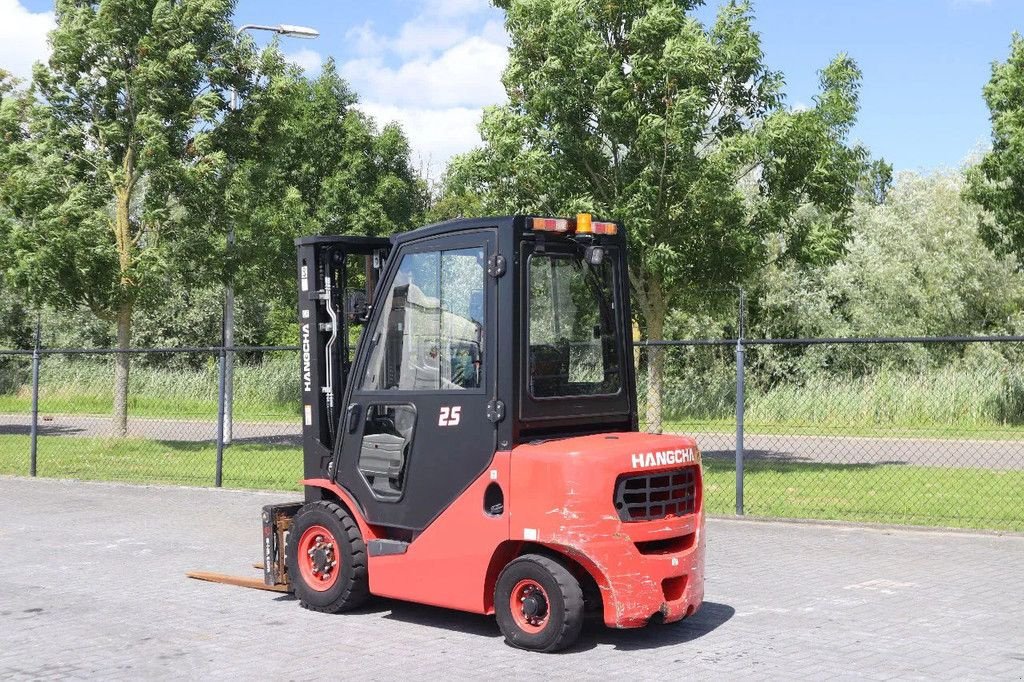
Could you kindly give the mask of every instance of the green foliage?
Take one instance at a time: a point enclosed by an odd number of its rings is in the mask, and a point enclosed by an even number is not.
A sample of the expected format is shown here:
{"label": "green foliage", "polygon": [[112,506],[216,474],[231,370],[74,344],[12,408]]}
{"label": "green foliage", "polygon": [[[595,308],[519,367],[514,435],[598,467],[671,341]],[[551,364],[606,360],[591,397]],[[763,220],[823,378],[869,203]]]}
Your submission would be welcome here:
{"label": "green foliage", "polygon": [[[395,125],[378,131],[371,119],[354,108],[356,98],[330,61],[314,81],[286,62],[275,43],[258,55],[246,36],[236,42],[230,17],[235,3],[225,0],[105,0],[91,3],[59,2],[53,55],[48,65],[38,65],[31,90],[22,92],[0,73],[0,246],[0,269],[5,269],[21,301],[43,307],[48,328],[72,346],[113,345],[109,323],[117,320],[124,346],[133,335],[135,345],[207,345],[219,343],[222,284],[234,281],[238,303],[236,343],[293,342],[295,237],[323,233],[385,234],[410,227],[425,205],[422,184],[410,167],[408,140]],[[85,307],[105,322],[97,325],[79,313]],[[235,229],[237,243],[229,250],[226,244],[229,226]],[[238,91],[238,109],[230,107],[230,90]]]}
{"label": "green foliage", "polygon": [[[55,7],[56,27],[48,36],[52,51],[47,63],[34,65],[31,89],[2,111],[4,135],[0,142],[0,200],[9,216],[7,275],[32,303],[67,310],[85,306],[100,319],[117,324],[117,348],[128,349],[132,341],[132,316],[137,304],[154,306],[166,294],[166,279],[186,270],[200,283],[205,275],[194,255],[207,251],[207,222],[219,194],[211,190],[223,175],[227,158],[217,144],[216,131],[228,108],[225,93],[229,88],[248,90],[246,72],[253,67],[252,51],[238,48],[231,22],[234,0],[58,0]],[[113,408],[119,435],[127,432],[127,397],[130,356],[119,355],[115,364]]]}
{"label": "green foliage", "polygon": [[[7,72],[0,68],[0,153],[9,145],[23,137],[20,128],[20,106],[23,99],[17,92],[17,81],[10,76]],[[4,202],[0,202],[0,274],[11,264],[9,242],[9,232],[14,223],[14,217]],[[0,289],[4,286],[4,279],[0,276]]]}
{"label": "green foliage", "polygon": [[487,110],[481,125],[485,146],[454,160],[445,185],[452,202],[479,195],[484,212],[566,214],[586,211],[624,221],[632,244],[632,289],[648,333],[658,337],[666,310],[680,301],[674,292],[691,285],[713,288],[745,279],[765,260],[764,238],[780,232],[798,253],[805,251],[813,236],[791,219],[798,206],[807,201],[821,207],[829,230],[841,232],[864,154],[844,144],[856,111],[860,73],[851,59],[841,55],[821,73],[822,91],[813,109],[792,112],[782,105],[781,75],[766,68],[748,3],[728,3],[708,28],[687,13],[698,3],[661,0],[634,2],[599,2],[587,0],[506,0],[497,4],[507,11],[506,24],[513,43],[504,80],[510,103]]}
{"label": "green foliage", "polygon": [[275,126],[275,132],[238,161],[226,190],[225,219],[235,224],[237,241],[225,276],[233,279],[239,292],[265,305],[294,308],[295,237],[313,234],[386,235],[413,227],[413,220],[421,214],[425,203],[423,189],[409,162],[410,146],[401,129],[392,124],[379,131],[372,120],[355,108],[356,98],[329,59],[315,80],[303,79],[297,72],[285,73],[278,82],[242,104],[243,125],[257,132]]}
{"label": "green foliage", "polygon": [[857,184],[857,196],[863,200],[876,205],[880,205],[884,203],[894,179],[894,167],[883,159],[874,159],[866,168]]}
{"label": "green foliage", "polygon": [[984,89],[984,97],[991,113],[992,129],[992,149],[984,157],[980,164],[971,170],[968,197],[980,204],[991,213],[993,219],[982,222],[982,236],[998,253],[1024,255],[1024,36],[1014,33],[1011,43],[1010,54],[1006,62],[993,64],[991,79]]}
{"label": "green foliage", "polygon": [[449,189],[459,184],[458,178],[453,178],[450,168],[435,198],[432,196],[424,215],[424,223],[429,224],[457,218],[474,217],[486,215],[483,202],[479,194],[462,189],[458,190]]}
{"label": "green foliage", "polygon": [[[167,279],[160,304],[147,308],[137,308],[134,313],[133,345],[142,348],[183,347],[208,347],[220,344],[223,306],[223,290],[219,284],[206,285],[190,283],[176,277]],[[97,318],[87,309],[60,310],[44,307],[41,314],[43,347],[52,348],[108,348],[116,345],[116,336],[110,324]],[[269,306],[256,297],[246,296],[236,300],[235,337],[237,345],[261,345],[273,338],[272,320],[268,310]],[[142,365],[196,367],[197,357],[190,355],[156,354],[135,356],[133,363]],[[33,318],[26,321],[29,336],[34,322]],[[289,310],[289,321],[294,328],[294,312]],[[3,316],[3,299],[0,295],[0,316]]]}
{"label": "green foliage", "polygon": [[807,267],[777,262],[764,271],[751,316],[751,336],[794,337],[827,336],[895,336],[1017,333],[1024,321],[1020,313],[1024,303],[1024,277],[1016,271],[1014,258],[1000,257],[988,249],[979,233],[980,209],[962,199],[963,177],[960,173],[922,175],[903,173],[881,206],[861,201],[852,215],[852,236],[841,259],[827,266]]}
{"label": "green foliage", "polygon": [[99,316],[112,320],[147,295],[160,296],[162,278],[175,267],[176,244],[189,240],[199,208],[190,205],[199,195],[184,191],[218,172],[223,160],[212,147],[210,130],[227,109],[224,93],[229,86],[245,87],[241,71],[245,55],[234,48],[230,18],[234,3],[227,0],[103,0],[96,2],[58,1],[56,9],[57,27],[50,35],[53,51],[48,63],[35,65],[32,87],[20,101],[21,134],[0,146],[0,198],[16,219],[10,235],[12,280],[34,300],[65,308],[86,304]]}
{"label": "green foliage", "polygon": [[12,291],[4,287],[0,279],[0,348],[11,349],[32,349],[34,338],[34,326],[35,320],[33,314]]}
{"label": "green foliage", "polygon": [[[747,337],[777,338],[1019,334],[1024,324],[1024,278],[1012,256],[999,256],[989,250],[979,232],[981,209],[963,199],[963,173],[900,174],[881,206],[864,197],[851,215],[852,236],[837,262],[817,266],[777,257],[762,271],[750,296]],[[957,425],[981,429],[1024,422],[1024,376],[1019,371],[1024,355],[1018,344],[862,345],[830,345],[810,346],[759,346],[747,352],[748,420],[751,424],[801,424],[834,429],[892,425],[911,428]],[[734,407],[735,375],[730,349],[673,349],[665,361],[666,375],[660,394],[670,419],[729,419]],[[669,318],[668,338],[733,337],[736,308],[708,306],[694,314],[676,310]]]}

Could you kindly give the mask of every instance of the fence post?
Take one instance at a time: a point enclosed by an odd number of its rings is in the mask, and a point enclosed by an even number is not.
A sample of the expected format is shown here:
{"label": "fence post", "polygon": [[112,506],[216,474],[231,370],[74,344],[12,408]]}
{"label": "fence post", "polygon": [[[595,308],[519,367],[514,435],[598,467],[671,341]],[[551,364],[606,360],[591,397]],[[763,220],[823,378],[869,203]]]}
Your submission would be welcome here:
{"label": "fence post", "polygon": [[218,413],[216,433],[217,448],[216,453],[215,486],[222,487],[223,462],[223,453],[225,441],[225,422],[226,354],[223,346],[219,351],[218,360]]}
{"label": "fence post", "polygon": [[735,475],[736,515],[744,515],[744,450],[745,372],[745,352],[743,344],[744,327],[743,323],[745,304],[745,291],[740,287],[739,292],[739,318],[736,349],[736,439],[735,462]]}
{"label": "fence post", "polygon": [[37,477],[37,449],[38,427],[38,409],[40,366],[41,355],[40,350],[41,322],[37,317],[34,345],[32,357],[32,390],[31,413],[30,442],[30,476]]}

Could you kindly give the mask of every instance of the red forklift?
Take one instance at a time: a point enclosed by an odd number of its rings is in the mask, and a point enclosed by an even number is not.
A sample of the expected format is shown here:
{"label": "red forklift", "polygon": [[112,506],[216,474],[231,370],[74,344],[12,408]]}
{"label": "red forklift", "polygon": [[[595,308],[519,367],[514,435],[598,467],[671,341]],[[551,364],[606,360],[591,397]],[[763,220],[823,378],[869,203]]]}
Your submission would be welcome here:
{"label": "red forklift", "polygon": [[588,614],[617,629],[677,621],[695,613],[703,602],[705,541],[700,453],[693,438],[639,432],[628,287],[626,241],[622,226],[581,214],[572,219],[525,216],[451,220],[390,237],[319,236],[297,239],[305,502],[264,507],[264,584],[292,591],[307,609],[334,613],[357,608],[374,595],[496,616],[501,632],[514,647],[551,652],[573,644]]}

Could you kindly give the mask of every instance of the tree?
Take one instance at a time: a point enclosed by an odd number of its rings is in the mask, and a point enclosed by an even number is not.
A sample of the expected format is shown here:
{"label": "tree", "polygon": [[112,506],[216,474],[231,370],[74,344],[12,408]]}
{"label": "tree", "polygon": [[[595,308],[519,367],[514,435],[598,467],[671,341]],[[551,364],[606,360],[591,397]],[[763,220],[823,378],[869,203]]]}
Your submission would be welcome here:
{"label": "tree", "polygon": [[[852,234],[845,253],[836,263],[802,268],[791,263],[763,269],[756,308],[751,313],[751,328],[758,337],[833,337],[985,335],[1018,334],[1024,322],[1024,273],[1018,272],[1014,256],[999,256],[987,247],[979,233],[981,208],[963,197],[964,175],[960,172],[920,174],[901,172],[883,204],[875,205],[867,199],[858,201],[851,219]],[[822,376],[823,370],[832,375],[871,373],[886,367],[934,366],[963,358],[1012,358],[1015,353],[1010,344],[927,345],[899,344],[862,346],[840,345],[759,349],[753,374],[765,381],[797,382]]]}
{"label": "tree", "polygon": [[[5,269],[10,263],[9,235],[14,219],[10,212],[4,205],[0,203],[0,347],[26,348],[31,341],[30,326],[27,313],[21,300],[12,294],[2,276]],[[0,68],[0,154],[7,145],[21,137],[18,112],[20,98],[17,89],[17,82],[4,70]]]}
{"label": "tree", "polygon": [[893,166],[881,158],[872,161],[867,165],[858,183],[858,196],[877,206],[884,204],[893,183]]}
{"label": "tree", "polygon": [[248,132],[227,137],[230,144],[242,139],[249,148],[233,151],[240,160],[226,187],[225,219],[235,223],[237,244],[227,268],[239,292],[286,307],[291,317],[295,299],[295,237],[313,234],[349,234],[382,236],[411,227],[424,208],[424,190],[409,161],[410,146],[402,130],[394,123],[378,130],[373,120],[356,108],[357,98],[337,72],[333,60],[328,60],[317,77],[309,81],[294,71],[282,74],[272,86],[256,93],[243,103],[240,123]]}
{"label": "tree", "polygon": [[[625,222],[630,242],[630,285],[642,326],[648,338],[662,338],[667,312],[741,282],[765,262],[770,234],[785,243],[787,257],[800,258],[814,254],[819,240],[842,244],[847,230],[845,222],[865,158],[863,150],[850,148],[844,141],[856,115],[860,72],[850,58],[841,55],[821,72],[822,90],[813,108],[794,111],[783,106],[782,75],[766,68],[749,4],[732,2],[721,8],[714,24],[707,28],[689,13],[701,3],[695,0],[500,0],[511,41],[509,64],[503,77],[509,103],[487,110],[480,128],[485,146],[454,160],[446,182],[452,205],[460,205],[458,197],[479,195],[486,211],[569,215],[581,210]],[[662,355],[653,353],[647,368],[647,426],[659,427]],[[817,205],[824,219],[800,222],[792,219],[799,205]]]}
{"label": "tree", "polygon": [[989,108],[992,122],[992,148],[977,166],[970,170],[967,196],[988,210],[994,220],[982,219],[982,236],[991,247],[1000,253],[1011,253],[1024,257],[1024,112],[1024,37],[1014,32],[1011,42],[1010,55],[1006,62],[993,64],[991,79],[983,89],[984,98]]}
{"label": "tree", "polygon": [[[20,139],[8,140],[0,151],[0,198],[16,218],[10,234],[13,280],[37,300],[67,309],[84,304],[98,317],[116,324],[118,350],[131,347],[133,310],[141,301],[160,295],[162,281],[191,252],[187,245],[203,240],[207,208],[196,203],[211,194],[193,190],[223,173],[225,155],[214,147],[212,134],[227,112],[226,90],[232,86],[246,93],[253,66],[250,53],[236,47],[231,19],[233,0],[57,0],[57,27],[49,34],[53,52],[47,64],[35,64],[30,92],[20,101],[23,116]],[[113,386],[115,429],[126,433],[129,355],[117,355]]]}
{"label": "tree", "polygon": [[924,175],[902,172],[882,205],[859,201],[851,218],[852,234],[843,257],[832,264],[809,268],[782,267],[764,270],[763,295],[751,325],[762,335],[780,337],[837,336],[899,336],[997,334],[1016,333],[1022,321],[1020,312],[1024,299],[1024,275],[1014,272],[1013,257],[995,255],[979,237],[979,207],[963,198],[964,176],[958,172]]}

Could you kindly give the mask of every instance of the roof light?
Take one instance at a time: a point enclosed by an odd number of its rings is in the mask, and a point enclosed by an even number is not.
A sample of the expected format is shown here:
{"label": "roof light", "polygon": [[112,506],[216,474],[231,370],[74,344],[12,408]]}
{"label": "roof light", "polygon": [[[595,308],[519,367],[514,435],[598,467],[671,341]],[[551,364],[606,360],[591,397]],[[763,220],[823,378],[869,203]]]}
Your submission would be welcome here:
{"label": "roof light", "polygon": [[536,231],[544,231],[561,233],[565,233],[569,231],[570,224],[568,219],[544,218],[538,218],[536,217],[532,219],[532,228]]}
{"label": "roof light", "polygon": [[617,224],[610,222],[592,222],[590,226],[594,234],[611,235],[617,234]]}
{"label": "roof light", "polygon": [[578,213],[576,219],[576,234],[588,234],[592,233],[592,216],[588,213]]}

